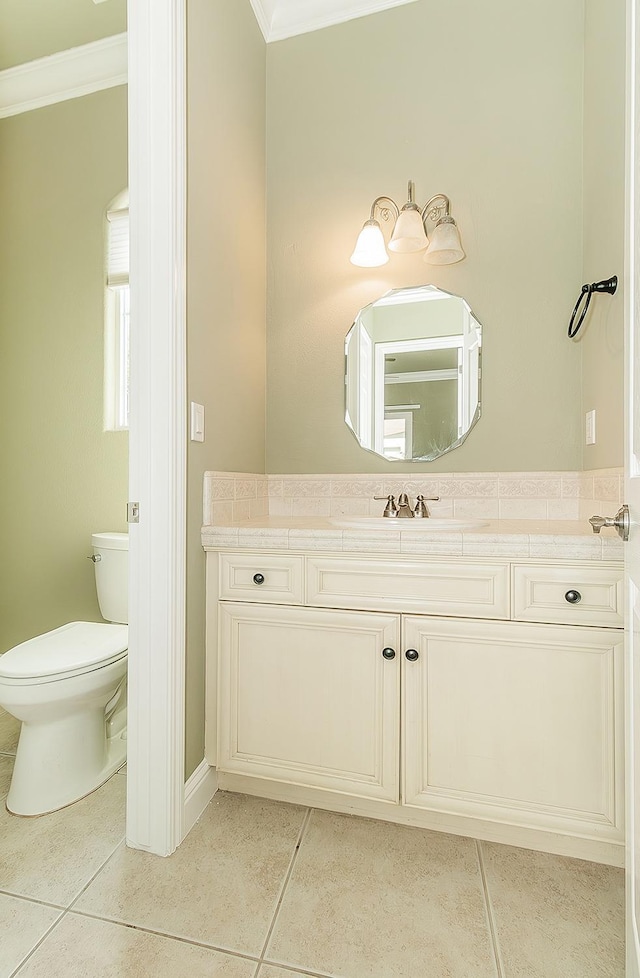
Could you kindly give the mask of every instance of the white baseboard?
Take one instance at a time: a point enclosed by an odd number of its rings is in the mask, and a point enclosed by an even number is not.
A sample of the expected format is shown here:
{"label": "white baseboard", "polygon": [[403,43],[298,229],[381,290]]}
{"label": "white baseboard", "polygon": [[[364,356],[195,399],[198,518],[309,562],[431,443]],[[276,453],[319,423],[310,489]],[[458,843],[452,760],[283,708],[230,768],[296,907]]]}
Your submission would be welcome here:
{"label": "white baseboard", "polygon": [[204,759],[186,782],[184,794],[184,818],[183,825],[185,838],[205,809],[217,791],[218,783],[217,772],[215,768],[210,766]]}

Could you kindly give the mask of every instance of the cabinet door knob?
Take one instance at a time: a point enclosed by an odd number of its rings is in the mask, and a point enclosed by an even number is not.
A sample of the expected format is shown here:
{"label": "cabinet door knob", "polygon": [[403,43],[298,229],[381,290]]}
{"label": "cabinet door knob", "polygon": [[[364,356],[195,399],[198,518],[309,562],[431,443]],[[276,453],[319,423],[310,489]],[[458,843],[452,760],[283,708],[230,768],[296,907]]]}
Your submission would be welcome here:
{"label": "cabinet door knob", "polygon": [[253,582],[257,585],[261,585],[264,583],[265,579],[264,575],[260,573],[256,573],[253,577]]}
{"label": "cabinet door knob", "polygon": [[387,647],[382,650],[382,655],[385,659],[390,660],[394,659],[396,654],[395,650],[391,648]]}
{"label": "cabinet door knob", "polygon": [[575,604],[580,603],[582,596],[578,590],[572,589],[565,592],[565,599],[568,603]]}
{"label": "cabinet door knob", "polygon": [[416,661],[419,657],[419,652],[414,649],[408,649],[405,653],[406,659],[410,661]]}

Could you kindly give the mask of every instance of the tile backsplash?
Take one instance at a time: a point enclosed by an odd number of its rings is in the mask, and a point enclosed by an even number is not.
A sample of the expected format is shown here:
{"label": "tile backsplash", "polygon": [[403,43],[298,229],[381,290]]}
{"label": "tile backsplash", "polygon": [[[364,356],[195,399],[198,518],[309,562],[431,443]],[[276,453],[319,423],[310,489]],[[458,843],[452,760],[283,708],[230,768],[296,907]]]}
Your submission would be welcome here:
{"label": "tile backsplash", "polygon": [[203,507],[203,525],[209,525],[253,519],[269,515],[269,489],[267,476],[243,473],[209,471],[204,474]]}
{"label": "tile backsplash", "polygon": [[205,525],[242,521],[266,516],[297,517],[329,517],[383,515],[384,501],[375,501],[373,497],[406,492],[413,502],[418,494],[440,497],[439,501],[428,503],[433,516],[456,518],[557,520],[584,520],[597,513],[609,516],[614,514],[622,501],[623,478],[621,468],[592,471],[447,473],[420,476],[407,472],[395,475],[349,474],[268,475],[222,472],[205,472],[203,519]]}

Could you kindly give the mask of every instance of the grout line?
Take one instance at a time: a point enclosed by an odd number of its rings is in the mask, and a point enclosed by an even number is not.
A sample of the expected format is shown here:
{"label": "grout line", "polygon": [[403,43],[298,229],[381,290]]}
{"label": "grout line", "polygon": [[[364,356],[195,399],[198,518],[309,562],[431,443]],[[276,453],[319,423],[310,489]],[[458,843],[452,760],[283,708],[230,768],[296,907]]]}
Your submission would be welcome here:
{"label": "grout line", "polygon": [[59,924],[62,919],[66,916],[67,911],[62,909],[60,914],[41,937],[22,958],[15,969],[6,978],[14,978],[22,968],[49,936],[52,932]]}
{"label": "grout line", "polygon": [[[54,909],[58,909],[61,911],[56,919],[43,935],[32,947],[19,963],[17,967],[11,973],[7,978],[13,978],[26,963],[30,959],[51,933],[69,913],[71,908],[106,865],[115,853],[124,842],[123,838],[91,877],[86,884],[66,908],[53,905]],[[47,907],[52,905],[43,903]],[[41,902],[39,901],[27,901],[30,902]]]}
{"label": "grout line", "polygon": [[275,967],[281,970],[292,973],[297,976],[298,975],[309,976],[309,978],[335,978],[331,974],[313,971],[309,971],[305,969],[274,961],[265,960],[260,963],[260,967]]}
{"label": "grout line", "polygon": [[312,809],[309,808],[304,818],[290,862],[283,882],[274,913],[260,956],[260,965],[263,960],[277,921],[286,890],[293,871],[294,866],[308,825],[312,814]]}
{"label": "grout line", "polygon": [[21,893],[16,893],[0,887],[0,896],[7,896],[28,903],[46,907],[53,909],[65,911],[67,908],[63,905],[27,896]]}
{"label": "grout line", "polygon": [[497,929],[490,897],[488,884],[484,862],[481,842],[475,839],[476,850],[482,885],[489,928],[496,966],[497,978],[505,978],[505,974],[500,952]]}
{"label": "grout line", "polygon": [[[251,955],[224,947],[168,933],[139,925],[100,916],[92,913],[79,910],[62,909],[59,916],[43,936],[20,963],[19,968],[24,964],[56,926],[60,923],[62,919],[70,915],[100,921],[114,926],[147,934],[179,943],[198,947],[207,950],[215,951],[233,957],[253,962],[259,965],[259,960],[255,955]],[[15,971],[7,978],[13,978]]]}
{"label": "grout line", "polygon": [[123,837],[98,868],[71,901],[66,908],[69,911],[73,909],[75,905],[88,888],[105,868],[110,861],[126,842],[126,837]]}
{"label": "grout line", "polygon": [[132,930],[184,944],[199,947],[206,950],[210,950],[259,964],[260,962],[257,956],[246,953],[223,946],[210,943],[176,934],[113,918],[101,916],[92,912],[80,910],[69,910],[67,913],[102,922],[127,929]]}

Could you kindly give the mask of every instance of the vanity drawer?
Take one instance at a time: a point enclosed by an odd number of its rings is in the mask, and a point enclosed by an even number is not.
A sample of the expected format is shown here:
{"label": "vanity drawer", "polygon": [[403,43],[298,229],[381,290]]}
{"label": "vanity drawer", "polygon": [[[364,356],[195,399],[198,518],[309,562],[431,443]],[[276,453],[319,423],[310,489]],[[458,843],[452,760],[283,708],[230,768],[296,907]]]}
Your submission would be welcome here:
{"label": "vanity drawer", "polygon": [[609,568],[590,565],[563,566],[545,565],[534,566],[515,564],[513,570],[513,617],[518,620],[538,622],[616,627],[623,627],[623,603],[622,568]]}
{"label": "vanity drawer", "polygon": [[329,558],[307,557],[307,599],[309,604],[323,607],[394,611],[480,618],[509,618],[509,564],[470,563],[457,561],[425,562],[402,560]]}
{"label": "vanity drawer", "polygon": [[302,557],[290,556],[220,553],[220,599],[230,600],[285,604],[304,604],[304,561]]}

